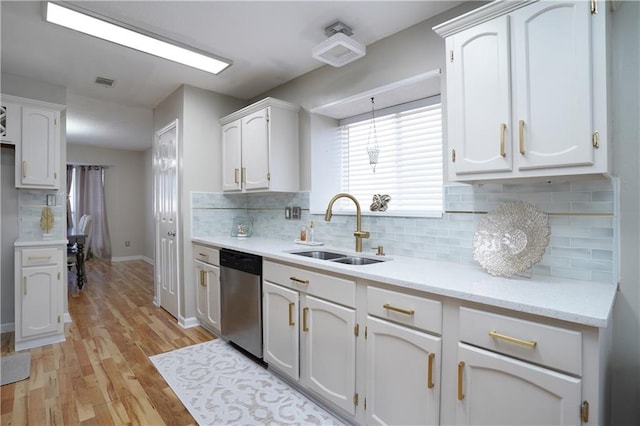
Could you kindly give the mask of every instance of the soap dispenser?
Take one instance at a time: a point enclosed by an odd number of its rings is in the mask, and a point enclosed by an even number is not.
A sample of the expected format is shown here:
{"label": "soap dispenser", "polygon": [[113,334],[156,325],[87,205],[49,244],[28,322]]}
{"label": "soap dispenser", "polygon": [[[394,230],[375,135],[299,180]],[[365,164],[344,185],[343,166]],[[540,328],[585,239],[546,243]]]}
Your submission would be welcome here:
{"label": "soap dispenser", "polygon": [[314,223],[312,220],[310,223],[308,234],[308,241],[309,243],[313,243],[315,242],[314,229]]}

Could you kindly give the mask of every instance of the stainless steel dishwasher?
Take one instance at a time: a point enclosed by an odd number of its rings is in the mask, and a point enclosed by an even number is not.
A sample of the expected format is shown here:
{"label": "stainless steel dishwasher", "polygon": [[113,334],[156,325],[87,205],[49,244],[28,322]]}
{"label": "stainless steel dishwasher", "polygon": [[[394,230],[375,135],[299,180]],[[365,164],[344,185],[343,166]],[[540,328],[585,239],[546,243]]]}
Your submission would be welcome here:
{"label": "stainless steel dishwasher", "polygon": [[220,249],[220,289],[221,311],[221,331],[222,337],[238,346],[258,358],[263,358],[262,320],[262,257],[227,249]]}

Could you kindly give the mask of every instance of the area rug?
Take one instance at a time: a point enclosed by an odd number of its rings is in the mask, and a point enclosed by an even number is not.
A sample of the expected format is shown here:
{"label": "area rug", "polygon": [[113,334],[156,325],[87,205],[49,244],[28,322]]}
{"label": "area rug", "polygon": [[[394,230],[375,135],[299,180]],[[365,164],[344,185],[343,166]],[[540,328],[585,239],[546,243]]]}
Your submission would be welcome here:
{"label": "area rug", "polygon": [[31,363],[30,352],[20,352],[7,355],[3,355],[0,359],[0,385],[4,385],[23,380],[29,377]]}
{"label": "area rug", "polygon": [[201,425],[239,424],[246,425],[291,425],[295,424],[342,425],[342,422],[269,371],[248,358],[232,346],[220,339],[149,357],[151,361],[197,422]]}

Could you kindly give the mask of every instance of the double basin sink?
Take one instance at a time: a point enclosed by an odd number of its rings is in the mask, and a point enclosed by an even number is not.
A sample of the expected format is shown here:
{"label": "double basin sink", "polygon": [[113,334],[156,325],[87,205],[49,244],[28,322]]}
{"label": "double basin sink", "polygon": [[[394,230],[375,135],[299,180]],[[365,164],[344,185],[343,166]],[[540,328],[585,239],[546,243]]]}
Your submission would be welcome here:
{"label": "double basin sink", "polygon": [[366,257],[361,257],[326,251],[316,250],[311,251],[306,251],[292,252],[291,254],[317,259],[330,261],[332,262],[353,265],[365,265],[378,263],[386,261],[386,259],[377,259]]}

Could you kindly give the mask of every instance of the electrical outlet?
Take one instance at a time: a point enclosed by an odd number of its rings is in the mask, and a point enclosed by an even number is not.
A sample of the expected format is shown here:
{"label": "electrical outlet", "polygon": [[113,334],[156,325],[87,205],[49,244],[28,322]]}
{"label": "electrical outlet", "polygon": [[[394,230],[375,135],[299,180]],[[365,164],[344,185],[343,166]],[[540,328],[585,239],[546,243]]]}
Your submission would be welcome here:
{"label": "electrical outlet", "polygon": [[291,207],[285,207],[285,219],[291,219]]}
{"label": "electrical outlet", "polygon": [[130,247],[130,240],[129,242],[128,240],[124,242],[125,247]]}
{"label": "electrical outlet", "polygon": [[295,206],[291,208],[292,214],[292,219],[300,219],[301,217],[301,208],[297,206]]}

